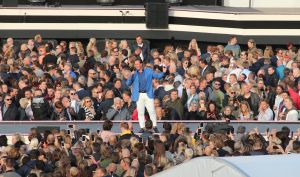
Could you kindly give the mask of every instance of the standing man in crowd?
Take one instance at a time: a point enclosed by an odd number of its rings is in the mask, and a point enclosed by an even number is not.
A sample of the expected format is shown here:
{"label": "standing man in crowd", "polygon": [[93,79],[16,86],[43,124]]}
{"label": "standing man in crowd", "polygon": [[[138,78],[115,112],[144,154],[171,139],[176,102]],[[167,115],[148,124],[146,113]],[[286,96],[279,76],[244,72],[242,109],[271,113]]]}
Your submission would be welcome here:
{"label": "standing man in crowd", "polygon": [[139,36],[136,36],[136,43],[132,45],[134,46],[132,46],[133,50],[132,52],[133,54],[138,47],[139,49],[140,47],[141,51],[140,55],[139,55],[142,61],[149,61],[147,60],[149,55],[150,55],[150,48],[148,44],[147,46],[147,44],[143,42],[143,39],[141,35],[137,35]]}
{"label": "standing man in crowd", "polygon": [[156,115],[154,107],[154,96],[152,84],[152,79],[155,78],[159,79],[163,77],[165,72],[166,72],[166,68],[163,68],[163,72],[159,73],[155,73],[151,68],[145,68],[143,67],[143,63],[141,59],[137,59],[136,61],[135,59],[135,67],[136,71],[132,72],[132,73],[131,77],[127,80],[127,85],[129,86],[133,85],[132,90],[132,101],[134,101],[137,103],[138,117],[141,130],[141,134],[144,130],[145,126],[145,106],[153,123],[154,129],[156,132],[158,131],[156,127]]}

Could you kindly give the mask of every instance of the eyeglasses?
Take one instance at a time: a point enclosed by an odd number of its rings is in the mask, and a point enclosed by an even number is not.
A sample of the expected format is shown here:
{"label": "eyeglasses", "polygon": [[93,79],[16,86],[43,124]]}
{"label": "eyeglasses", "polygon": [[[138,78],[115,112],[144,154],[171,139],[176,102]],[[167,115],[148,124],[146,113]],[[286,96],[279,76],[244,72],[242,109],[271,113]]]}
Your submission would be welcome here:
{"label": "eyeglasses", "polygon": [[231,94],[235,94],[235,92],[231,92]]}
{"label": "eyeglasses", "polygon": [[91,102],[91,100],[87,100],[84,102],[89,103]]}
{"label": "eyeglasses", "polygon": [[4,99],[7,101],[12,101],[12,99]]}
{"label": "eyeglasses", "polygon": [[75,93],[70,93],[70,95],[75,95]]}
{"label": "eyeglasses", "polygon": [[220,86],[220,84],[216,83],[215,84],[216,86]]}

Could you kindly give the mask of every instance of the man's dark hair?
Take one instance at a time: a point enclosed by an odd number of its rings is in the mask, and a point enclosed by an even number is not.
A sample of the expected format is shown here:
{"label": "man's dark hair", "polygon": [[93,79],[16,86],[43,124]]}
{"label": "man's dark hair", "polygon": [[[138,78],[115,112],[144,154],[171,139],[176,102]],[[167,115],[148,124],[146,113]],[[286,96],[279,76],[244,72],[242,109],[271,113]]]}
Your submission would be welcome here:
{"label": "man's dark hair", "polygon": [[164,130],[170,132],[172,129],[172,125],[168,122],[164,122],[163,125]]}
{"label": "man's dark hair", "polygon": [[144,38],[140,35],[137,35],[136,38],[142,38],[142,39]]}
{"label": "man's dark hair", "polygon": [[5,161],[5,165],[10,168],[13,168],[14,166],[14,162],[15,162],[13,158],[7,158]]}
{"label": "man's dark hair", "polygon": [[151,120],[147,120],[145,123],[145,127],[147,130],[151,130],[153,128],[153,124]]}
{"label": "man's dark hair", "polygon": [[26,177],[38,177],[37,174],[33,173],[31,173]]}
{"label": "man's dark hair", "polygon": [[97,168],[102,171],[103,174],[107,174],[107,172],[106,168],[101,167]]}
{"label": "man's dark hair", "polygon": [[208,65],[208,63],[206,59],[205,58],[201,58],[200,61],[202,63],[206,65]]}
{"label": "man's dark hair", "polygon": [[45,165],[45,163],[41,160],[37,160],[36,163],[35,168],[36,166],[36,169],[44,171]]}
{"label": "man's dark hair", "polygon": [[113,122],[109,120],[105,120],[105,122],[103,124],[103,130],[108,131],[110,131],[111,130],[113,126]]}
{"label": "man's dark hair", "polygon": [[281,48],[276,48],[275,53],[276,56],[278,54],[280,50],[284,50]]}
{"label": "man's dark hair", "polygon": [[23,157],[21,161],[21,162],[24,166],[26,164],[30,161],[30,157],[26,155],[26,156]]}
{"label": "man's dark hair", "polygon": [[126,90],[122,92],[124,93],[123,94],[127,95],[127,96],[131,97],[131,95],[132,95],[130,90]]}
{"label": "man's dark hair", "polygon": [[170,93],[175,92],[179,93],[178,92],[178,90],[176,89],[172,89],[171,88]]}
{"label": "man's dark hair", "polygon": [[34,149],[32,150],[31,150],[29,154],[31,159],[33,160],[37,160],[39,155],[39,151]]}
{"label": "man's dark hair", "polygon": [[55,108],[59,109],[63,108],[63,105],[61,101],[56,101],[58,102],[55,102],[54,106],[55,104]]}
{"label": "man's dark hair", "polygon": [[290,133],[290,129],[286,126],[283,126],[281,130],[284,134],[286,138],[287,137],[288,137]]}
{"label": "man's dark hair", "polygon": [[100,153],[100,144],[95,142],[92,144],[92,148],[94,152],[99,153]]}
{"label": "man's dark hair", "polygon": [[147,176],[152,176],[154,173],[153,167],[151,165],[147,164],[145,167],[144,172]]}
{"label": "man's dark hair", "polygon": [[115,84],[115,83],[119,81],[121,82],[123,81],[119,78],[115,78],[117,79],[114,79],[113,83]]}
{"label": "man's dark hair", "polygon": [[126,49],[122,49],[122,51],[121,51],[123,56],[128,57],[128,50]]}
{"label": "man's dark hair", "polygon": [[129,157],[125,157],[120,160],[122,161],[128,165],[130,166],[131,164],[131,159]]}
{"label": "man's dark hair", "polygon": [[270,68],[274,70],[275,70],[273,66],[269,66],[268,69],[270,69]]}
{"label": "man's dark hair", "polygon": [[139,61],[142,65],[143,63],[142,59],[138,58],[134,61],[136,62],[137,61]]}
{"label": "man's dark hair", "polygon": [[1,135],[0,138],[0,146],[7,146],[7,143],[8,139],[7,139],[6,135]]}

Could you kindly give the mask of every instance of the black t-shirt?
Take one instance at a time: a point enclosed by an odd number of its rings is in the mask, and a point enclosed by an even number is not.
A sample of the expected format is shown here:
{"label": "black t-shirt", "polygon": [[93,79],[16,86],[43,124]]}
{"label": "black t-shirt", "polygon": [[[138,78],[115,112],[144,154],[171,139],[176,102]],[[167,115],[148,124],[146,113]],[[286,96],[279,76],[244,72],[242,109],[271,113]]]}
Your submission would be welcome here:
{"label": "black t-shirt", "polygon": [[253,106],[251,102],[251,96],[248,98],[243,97],[244,99],[244,101],[248,102],[249,105],[251,110],[253,111]]}

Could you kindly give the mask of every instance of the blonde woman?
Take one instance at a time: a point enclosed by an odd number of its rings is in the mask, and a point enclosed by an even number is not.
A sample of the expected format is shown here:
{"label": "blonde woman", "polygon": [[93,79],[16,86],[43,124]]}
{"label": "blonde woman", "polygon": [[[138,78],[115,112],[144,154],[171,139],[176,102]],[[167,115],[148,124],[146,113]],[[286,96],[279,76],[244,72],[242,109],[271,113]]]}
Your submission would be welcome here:
{"label": "blonde woman", "polygon": [[95,60],[97,61],[101,61],[101,55],[98,50],[96,46],[93,46],[91,49],[92,52]]}
{"label": "blonde woman", "polygon": [[14,58],[14,51],[12,47],[11,48],[8,44],[4,44],[6,45],[3,45],[2,50],[2,54],[3,58],[7,60],[7,59],[12,58]]}
{"label": "blonde woman", "polygon": [[268,46],[270,45],[266,46],[265,50],[264,51],[264,58],[270,58],[275,55],[274,54],[272,47],[273,46]]}
{"label": "blonde woman", "polygon": [[79,55],[84,54],[84,49],[83,44],[79,41],[78,40],[75,44],[77,50],[77,54]]}
{"label": "blonde woman", "polygon": [[201,51],[199,47],[198,46],[197,40],[195,38],[191,40],[189,44],[189,48],[187,49],[192,50],[196,50],[197,52],[197,56],[200,57],[201,53]]}
{"label": "blonde woman", "polygon": [[96,46],[97,41],[96,38],[91,38],[90,37],[89,42],[86,48],[86,53],[89,53],[89,49],[90,51],[92,47]]}
{"label": "blonde woman", "polygon": [[121,40],[119,46],[119,52],[122,52],[122,50],[126,49],[128,53],[127,57],[128,56],[132,55],[131,54],[131,50],[128,44],[127,40]]}
{"label": "blonde woman", "polygon": [[134,167],[129,167],[129,168],[124,175],[124,177],[136,177],[137,175],[137,169]]}
{"label": "blonde woman", "polygon": [[81,108],[79,109],[78,116],[79,120],[87,120],[85,121],[94,120],[96,117],[96,112],[93,106],[93,103],[90,97],[84,97],[81,103]]}
{"label": "blonde woman", "polygon": [[174,141],[178,136],[183,134],[183,131],[185,127],[183,123],[175,123],[172,127],[172,129],[170,133],[172,135],[170,136],[174,138]]}

